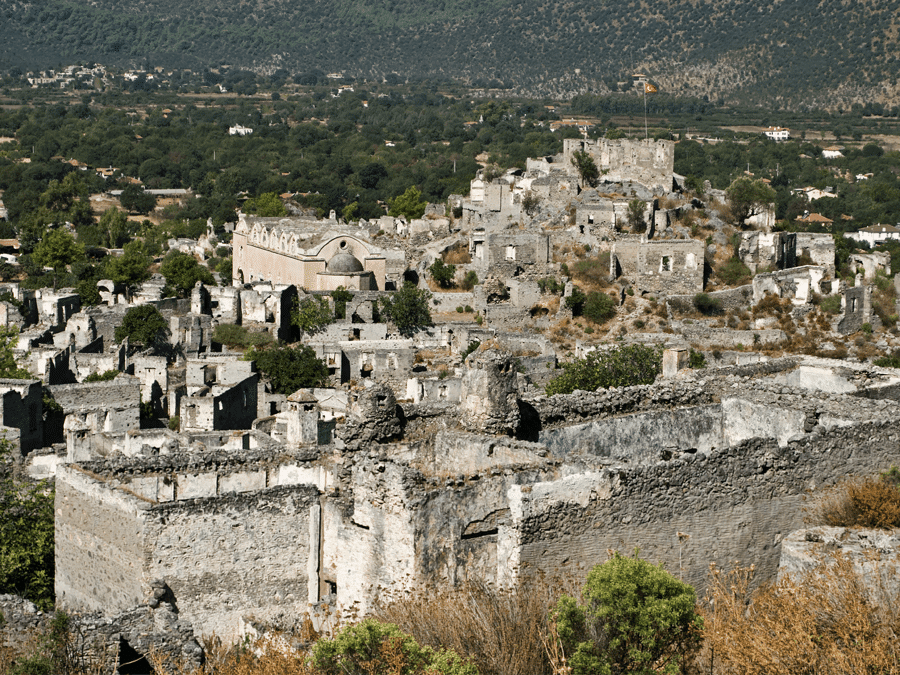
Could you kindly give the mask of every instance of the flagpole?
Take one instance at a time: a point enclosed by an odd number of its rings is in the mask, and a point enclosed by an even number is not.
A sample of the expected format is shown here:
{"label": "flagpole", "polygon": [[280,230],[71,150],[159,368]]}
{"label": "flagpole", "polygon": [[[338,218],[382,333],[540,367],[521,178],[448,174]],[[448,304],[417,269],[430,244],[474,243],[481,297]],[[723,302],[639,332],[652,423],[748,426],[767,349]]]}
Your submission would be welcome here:
{"label": "flagpole", "polygon": [[643,88],[644,107],[645,117],[645,139],[649,138],[648,132],[647,121],[647,111],[646,100],[647,86],[645,81]]}

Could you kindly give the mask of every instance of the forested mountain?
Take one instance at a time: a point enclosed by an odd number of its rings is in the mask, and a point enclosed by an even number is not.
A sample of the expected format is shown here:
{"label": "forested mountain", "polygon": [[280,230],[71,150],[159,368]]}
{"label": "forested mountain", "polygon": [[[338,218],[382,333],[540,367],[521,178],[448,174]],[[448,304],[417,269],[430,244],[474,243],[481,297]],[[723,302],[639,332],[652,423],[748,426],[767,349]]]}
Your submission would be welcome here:
{"label": "forested mountain", "polygon": [[317,70],[342,72],[351,77],[447,78],[534,95],[562,95],[618,88],[636,72],[645,72],[664,92],[778,107],[848,107],[853,102],[879,102],[895,105],[900,97],[897,56],[900,0],[860,0],[856,2],[793,0],[714,2],[710,0],[517,0],[308,0],[302,3],[285,0],[158,0],[24,1],[6,0],[0,7],[0,63],[40,68],[86,59],[107,64],[202,68],[225,64],[267,73],[283,67],[294,75]]}

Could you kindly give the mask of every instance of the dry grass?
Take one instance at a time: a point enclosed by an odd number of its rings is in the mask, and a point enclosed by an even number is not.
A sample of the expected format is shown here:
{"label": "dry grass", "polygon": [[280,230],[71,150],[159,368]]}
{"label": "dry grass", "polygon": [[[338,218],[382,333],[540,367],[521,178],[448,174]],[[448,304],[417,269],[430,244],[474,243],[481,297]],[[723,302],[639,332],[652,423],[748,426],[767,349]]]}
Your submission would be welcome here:
{"label": "dry grass", "polygon": [[446,252],[443,257],[444,262],[448,264],[458,265],[471,263],[472,259],[466,243],[460,242]]}
{"label": "dry grass", "polygon": [[820,493],[806,510],[805,522],[812,524],[845,527],[858,527],[887,529],[900,526],[900,489],[883,479],[869,477],[862,479],[857,478],[845,481]]}
{"label": "dry grass", "polygon": [[543,644],[546,635],[548,614],[558,595],[568,592],[569,584],[548,584],[540,578],[519,587],[502,590],[476,580],[457,590],[423,592],[412,597],[399,599],[383,607],[378,613],[380,619],[395,624],[419,642],[437,648],[449,648],[473,662],[481,675],[549,675],[551,669]]}
{"label": "dry grass", "polygon": [[885,576],[896,579],[896,569],[885,569],[886,574],[862,575],[846,557],[838,555],[819,565],[809,573],[792,578],[788,577],[750,593],[753,568],[737,568],[727,573],[712,567],[708,595],[703,609],[705,644],[695,670],[713,675],[739,673],[743,675],[844,675],[850,673],[900,674],[900,644],[897,640],[900,624],[896,603],[884,583]]}

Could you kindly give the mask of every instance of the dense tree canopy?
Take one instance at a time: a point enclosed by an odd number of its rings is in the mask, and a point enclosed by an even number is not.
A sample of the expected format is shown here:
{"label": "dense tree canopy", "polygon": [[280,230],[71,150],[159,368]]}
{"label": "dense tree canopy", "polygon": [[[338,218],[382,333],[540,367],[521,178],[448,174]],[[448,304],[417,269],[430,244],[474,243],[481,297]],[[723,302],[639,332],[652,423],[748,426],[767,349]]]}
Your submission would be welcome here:
{"label": "dense tree canopy", "polygon": [[429,304],[432,295],[429,291],[417,288],[415,284],[406,281],[399,290],[386,297],[381,298],[379,306],[385,319],[394,323],[399,331],[406,335],[414,333],[420,329],[432,325],[432,321]]}
{"label": "dense tree canopy", "polygon": [[170,331],[168,323],[155,306],[146,304],[133,307],[126,312],[121,323],[115,330],[115,338],[118,343],[127,337],[131,343],[147,347],[157,347],[165,342]]}
{"label": "dense tree canopy", "polygon": [[289,395],[302,388],[325,386],[328,378],[328,370],[326,365],[309,346],[301,345],[296,347],[280,346],[253,351],[252,357],[256,362],[257,368],[270,383],[274,392]]}

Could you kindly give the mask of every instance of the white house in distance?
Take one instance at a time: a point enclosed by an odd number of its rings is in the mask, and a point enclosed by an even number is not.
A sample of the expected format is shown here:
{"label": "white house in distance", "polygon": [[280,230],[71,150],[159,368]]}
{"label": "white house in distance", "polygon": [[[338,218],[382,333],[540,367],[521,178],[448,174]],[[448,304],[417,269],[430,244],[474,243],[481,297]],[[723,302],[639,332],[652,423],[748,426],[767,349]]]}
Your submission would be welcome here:
{"label": "white house in distance", "polygon": [[248,135],[253,133],[253,129],[238,124],[229,128],[229,135],[238,135],[243,136]]}
{"label": "white house in distance", "polygon": [[889,240],[896,240],[900,241],[900,229],[891,225],[875,224],[861,229],[855,232],[847,232],[844,236],[859,242],[867,242],[872,247],[877,246]]}
{"label": "white house in distance", "polygon": [[835,146],[833,146],[823,149],[822,154],[823,158],[828,159],[834,159],[844,157],[841,151],[841,149]]}
{"label": "white house in distance", "polygon": [[790,137],[790,131],[788,128],[776,127],[769,127],[763,131],[764,135],[768,138],[775,141],[787,141]]}

